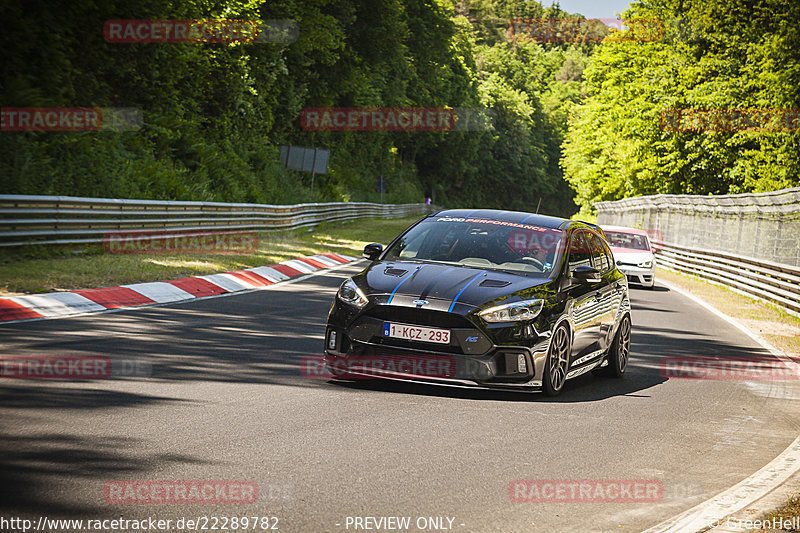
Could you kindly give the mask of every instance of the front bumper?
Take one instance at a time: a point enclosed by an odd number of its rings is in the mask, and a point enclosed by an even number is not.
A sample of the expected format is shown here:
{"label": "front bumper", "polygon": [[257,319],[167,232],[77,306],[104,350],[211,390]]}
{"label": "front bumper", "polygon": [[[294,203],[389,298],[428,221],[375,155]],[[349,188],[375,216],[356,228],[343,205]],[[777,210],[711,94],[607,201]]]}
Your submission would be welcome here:
{"label": "front bumper", "polygon": [[634,284],[647,287],[653,287],[655,278],[655,266],[648,268],[642,268],[635,266],[622,264],[618,264],[617,267],[626,277],[629,284]]}
{"label": "front bumper", "polygon": [[324,360],[328,371],[337,379],[382,378],[505,389],[510,388],[536,389],[540,387],[549,337],[539,337],[527,346],[521,345],[496,346],[476,329],[460,328],[450,328],[452,342],[448,345],[406,341],[392,342],[383,337],[383,320],[370,317],[361,317],[347,328],[329,324],[326,332]]}

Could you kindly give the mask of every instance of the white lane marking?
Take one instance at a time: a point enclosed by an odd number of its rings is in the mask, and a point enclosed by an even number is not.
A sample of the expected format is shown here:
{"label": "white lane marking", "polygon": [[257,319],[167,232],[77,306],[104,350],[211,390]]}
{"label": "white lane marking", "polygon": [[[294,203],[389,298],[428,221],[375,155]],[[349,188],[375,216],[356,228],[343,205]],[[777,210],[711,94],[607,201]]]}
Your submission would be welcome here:
{"label": "white lane marking", "polygon": [[317,268],[298,260],[288,260],[280,263],[293,268],[303,273],[310,273],[318,270]]}
{"label": "white lane marking", "polygon": [[123,285],[122,287],[131,289],[158,303],[167,303],[190,299],[195,299],[193,295],[169,283],[163,282],[150,282],[128,285]]}
{"label": "white lane marking", "polygon": [[[729,516],[751,505],[776,488],[800,470],[800,435],[783,452],[757,472],[730,488],[688,510],[644,531],[643,533],[694,533],[708,528]],[[749,330],[734,318],[726,315],[706,302],[670,283],[659,280],[665,286],[691,300],[743,332],[779,359],[786,360],[785,354],[769,342]]]}
{"label": "white lane marking", "polygon": [[277,282],[290,279],[287,275],[276,270],[270,267],[264,266],[256,267],[248,270],[254,272],[254,273],[272,281]]}
{"label": "white lane marking", "polygon": [[225,273],[213,274],[199,277],[217,285],[229,292],[237,292],[254,288],[255,286],[242,279],[230,275]]}
{"label": "white lane marking", "polygon": [[102,311],[106,308],[78,294],[67,292],[62,293],[53,293],[41,295],[34,295],[14,297],[8,298],[11,300],[46,317],[50,317],[79,314],[85,312]]}

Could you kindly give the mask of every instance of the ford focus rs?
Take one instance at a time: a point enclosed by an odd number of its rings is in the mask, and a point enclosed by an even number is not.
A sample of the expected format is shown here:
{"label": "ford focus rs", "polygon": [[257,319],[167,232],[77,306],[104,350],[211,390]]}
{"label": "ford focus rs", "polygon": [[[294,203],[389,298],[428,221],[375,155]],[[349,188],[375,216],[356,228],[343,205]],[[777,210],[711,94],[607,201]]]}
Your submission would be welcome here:
{"label": "ford focus rs", "polygon": [[540,390],[551,396],[561,393],[567,380],[596,369],[620,378],[625,372],[630,351],[631,322],[627,280],[617,268],[601,230],[589,224],[529,213],[488,210],[447,210],[425,217],[410,227],[385,248],[380,244],[367,245],[363,256],[372,262],[365,270],[342,283],[329,314],[325,340],[325,366],[338,379],[387,378],[467,386]]}

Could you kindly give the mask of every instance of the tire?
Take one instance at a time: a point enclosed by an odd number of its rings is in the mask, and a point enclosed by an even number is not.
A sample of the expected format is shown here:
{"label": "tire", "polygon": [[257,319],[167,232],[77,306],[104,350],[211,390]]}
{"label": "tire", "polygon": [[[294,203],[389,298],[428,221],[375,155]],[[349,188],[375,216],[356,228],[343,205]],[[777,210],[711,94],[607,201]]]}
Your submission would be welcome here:
{"label": "tire", "polygon": [[603,369],[607,375],[617,378],[623,377],[627,367],[630,354],[631,324],[630,315],[626,314],[621,321],[616,334],[607,354],[608,365]]}
{"label": "tire", "polygon": [[568,329],[563,326],[558,326],[554,332],[551,340],[546,359],[542,381],[542,390],[546,395],[551,397],[559,395],[562,391],[565,383],[570,361],[570,338]]}

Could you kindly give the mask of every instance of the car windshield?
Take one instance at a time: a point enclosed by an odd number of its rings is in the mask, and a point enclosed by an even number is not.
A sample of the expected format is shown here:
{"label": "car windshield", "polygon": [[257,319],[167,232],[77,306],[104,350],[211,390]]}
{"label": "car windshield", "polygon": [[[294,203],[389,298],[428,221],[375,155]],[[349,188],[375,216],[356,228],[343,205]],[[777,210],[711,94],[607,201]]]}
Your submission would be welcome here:
{"label": "car windshield", "polygon": [[649,241],[645,235],[628,233],[616,231],[605,231],[606,237],[611,246],[619,248],[633,249],[637,250],[646,251],[650,251]]}
{"label": "car windshield", "polygon": [[448,217],[431,217],[413,227],[387,250],[383,260],[431,262],[510,272],[535,277],[550,277],[559,263],[564,231],[526,224],[482,219],[468,219]]}

